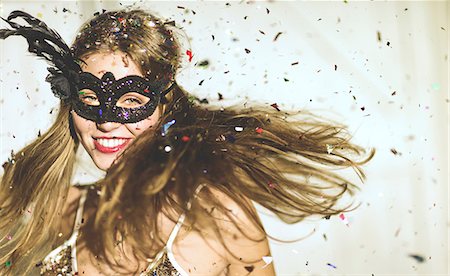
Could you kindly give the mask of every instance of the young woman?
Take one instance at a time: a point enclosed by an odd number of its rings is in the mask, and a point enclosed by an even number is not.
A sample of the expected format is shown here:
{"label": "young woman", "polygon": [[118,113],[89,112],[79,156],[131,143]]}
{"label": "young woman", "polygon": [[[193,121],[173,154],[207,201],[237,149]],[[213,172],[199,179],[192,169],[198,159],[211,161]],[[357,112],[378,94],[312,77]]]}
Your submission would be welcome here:
{"label": "young woman", "polygon": [[[265,232],[253,206],[253,201],[272,211],[287,223],[295,223],[311,215],[330,216],[347,210],[349,206],[336,206],[337,202],[344,193],[352,194],[356,187],[331,169],[353,167],[360,177],[365,178],[359,167],[374,155],[351,143],[344,127],[319,120],[311,114],[286,114],[269,107],[215,109],[198,103],[176,83],[175,76],[180,63],[181,51],[174,26],[144,11],[133,10],[101,13],[82,26],[70,50],[57,34],[39,20],[23,12],[15,11],[5,20],[12,28],[0,30],[0,38],[18,35],[25,37],[29,44],[29,51],[48,60],[52,65],[47,81],[51,83],[53,93],[61,99],[60,109],[55,122],[49,130],[15,155],[11,162],[5,164],[0,189],[0,249],[1,275],[137,275],[274,275],[273,263],[266,261],[270,253]],[[80,142],[98,168],[107,172],[103,179],[86,187],[70,184],[75,155]],[[22,26],[14,22],[16,18],[23,18],[29,26]]]}

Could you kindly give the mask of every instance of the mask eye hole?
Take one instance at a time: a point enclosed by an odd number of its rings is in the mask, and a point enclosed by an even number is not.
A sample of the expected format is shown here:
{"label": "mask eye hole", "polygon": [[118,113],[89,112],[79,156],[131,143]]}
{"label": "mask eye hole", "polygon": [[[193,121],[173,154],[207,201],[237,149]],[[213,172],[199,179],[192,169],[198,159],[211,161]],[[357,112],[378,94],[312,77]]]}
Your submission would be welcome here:
{"label": "mask eye hole", "polygon": [[147,97],[136,92],[128,92],[120,97],[116,104],[118,107],[129,108],[135,108],[143,106],[149,102],[151,99]]}
{"label": "mask eye hole", "polygon": [[95,106],[99,106],[100,104],[99,100],[95,92],[89,89],[83,89],[79,91],[79,99],[84,103],[88,105]]}

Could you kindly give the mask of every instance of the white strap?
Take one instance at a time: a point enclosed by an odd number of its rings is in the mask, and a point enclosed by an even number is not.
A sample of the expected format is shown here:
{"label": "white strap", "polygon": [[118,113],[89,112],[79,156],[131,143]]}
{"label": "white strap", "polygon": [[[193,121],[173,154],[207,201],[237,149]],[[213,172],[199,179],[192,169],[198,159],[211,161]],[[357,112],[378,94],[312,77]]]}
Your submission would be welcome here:
{"label": "white strap", "polygon": [[72,250],[71,254],[72,258],[72,268],[73,272],[77,273],[78,272],[77,261],[77,257],[76,242],[78,235],[79,230],[81,226],[85,202],[86,201],[88,189],[83,189],[81,193],[77,211],[76,214],[74,227],[72,235],[69,240],[69,244],[72,246]]}

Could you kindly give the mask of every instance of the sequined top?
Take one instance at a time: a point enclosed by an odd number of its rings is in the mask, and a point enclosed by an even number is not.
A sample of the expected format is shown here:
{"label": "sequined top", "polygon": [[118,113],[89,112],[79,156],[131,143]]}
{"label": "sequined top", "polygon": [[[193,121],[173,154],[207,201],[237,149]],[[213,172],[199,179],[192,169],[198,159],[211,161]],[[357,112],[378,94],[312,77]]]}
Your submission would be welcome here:
{"label": "sequined top", "polygon": [[[70,276],[79,275],[78,271],[76,255],[76,242],[81,225],[83,210],[87,195],[87,189],[82,191],[76,215],[74,228],[71,237],[60,246],[55,249],[47,255],[40,265],[41,269],[40,274],[45,275]],[[140,274],[140,276],[183,276],[188,275],[176,261],[172,251],[172,245],[181,227],[185,217],[184,213],[180,217],[176,225],[170,235],[165,247],[157,254],[154,260],[150,263],[145,271]]]}

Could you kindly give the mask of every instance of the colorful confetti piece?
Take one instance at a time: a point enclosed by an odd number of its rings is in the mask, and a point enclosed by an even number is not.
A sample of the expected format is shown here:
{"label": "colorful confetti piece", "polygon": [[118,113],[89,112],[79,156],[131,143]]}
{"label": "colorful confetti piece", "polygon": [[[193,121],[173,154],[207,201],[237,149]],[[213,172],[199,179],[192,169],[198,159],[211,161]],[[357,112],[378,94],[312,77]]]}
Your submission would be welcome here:
{"label": "colorful confetti piece", "polygon": [[188,56],[188,61],[191,62],[193,57],[193,54],[191,50],[187,50],[186,53]]}
{"label": "colorful confetti piece", "polygon": [[338,268],[336,266],[330,263],[327,263],[327,265],[335,269]]}
{"label": "colorful confetti piece", "polygon": [[348,226],[349,226],[349,222],[348,220],[343,213],[339,215],[339,217],[344,224]]}
{"label": "colorful confetti piece", "polygon": [[169,128],[174,124],[175,124],[176,121],[174,119],[170,121],[163,125],[162,132],[162,136],[165,136],[166,135]]}

